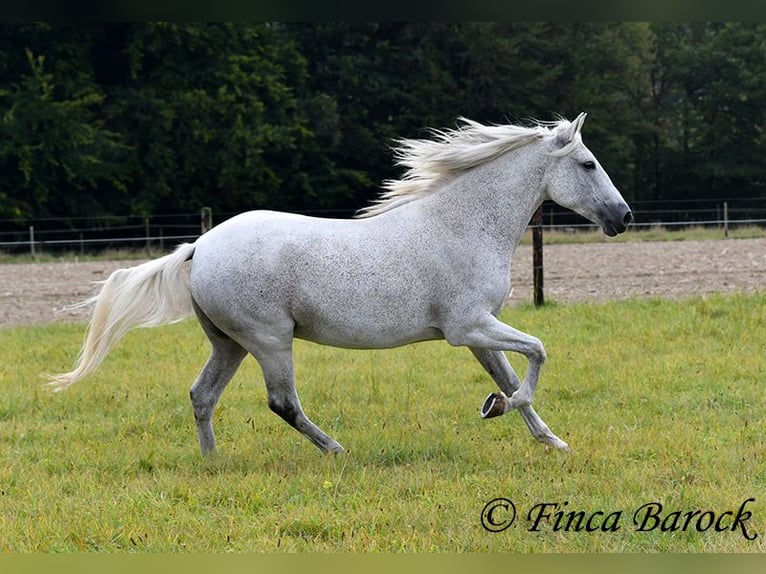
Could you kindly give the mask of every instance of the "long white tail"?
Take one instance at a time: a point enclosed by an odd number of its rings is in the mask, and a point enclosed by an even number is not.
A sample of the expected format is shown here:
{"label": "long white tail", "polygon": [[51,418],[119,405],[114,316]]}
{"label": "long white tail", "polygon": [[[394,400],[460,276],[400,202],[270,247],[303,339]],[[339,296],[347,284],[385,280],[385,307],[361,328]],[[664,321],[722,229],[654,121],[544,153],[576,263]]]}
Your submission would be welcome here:
{"label": "long white tail", "polygon": [[54,390],[61,391],[96,370],[116,344],[129,330],[139,327],[153,327],[179,321],[193,313],[190,291],[182,269],[183,264],[193,255],[195,244],[182,244],[173,253],[131,268],[117,270],[104,282],[98,294],[76,306],[95,305],[87,331],[85,341],[73,371],[49,377]]}

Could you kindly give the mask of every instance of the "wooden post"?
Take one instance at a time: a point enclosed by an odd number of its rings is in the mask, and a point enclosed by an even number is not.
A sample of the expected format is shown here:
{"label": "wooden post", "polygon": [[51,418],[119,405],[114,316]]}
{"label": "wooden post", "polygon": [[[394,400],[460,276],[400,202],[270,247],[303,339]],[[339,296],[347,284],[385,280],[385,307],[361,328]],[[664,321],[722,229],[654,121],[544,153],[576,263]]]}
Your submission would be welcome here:
{"label": "wooden post", "polygon": [[202,235],[212,228],[212,209],[209,207],[203,207],[201,210],[201,227],[200,231]]}
{"label": "wooden post", "polygon": [[34,230],[34,226],[30,226],[29,228],[30,242],[30,248],[31,256],[36,259],[35,237]]}
{"label": "wooden post", "polygon": [[150,230],[150,224],[149,219],[147,216],[144,220],[145,232],[145,246],[146,256],[151,258],[151,253]]}
{"label": "wooden post", "polygon": [[724,231],[724,238],[728,238],[729,234],[728,221],[728,202],[724,201],[726,202],[723,202],[723,209]]}
{"label": "wooden post", "polygon": [[533,253],[533,273],[534,295],[534,305],[538,307],[544,305],[543,272],[543,228],[542,230],[543,217],[542,204],[532,217]]}

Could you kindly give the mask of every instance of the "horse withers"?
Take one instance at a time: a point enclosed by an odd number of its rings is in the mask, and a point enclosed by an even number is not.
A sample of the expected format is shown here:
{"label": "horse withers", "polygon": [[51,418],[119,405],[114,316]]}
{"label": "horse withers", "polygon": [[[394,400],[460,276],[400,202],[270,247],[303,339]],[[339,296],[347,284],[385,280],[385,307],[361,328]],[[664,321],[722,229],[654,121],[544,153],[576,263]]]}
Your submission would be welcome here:
{"label": "horse withers", "polygon": [[[484,125],[461,117],[458,129],[433,131],[431,139],[398,140],[394,157],[406,171],[401,179],[386,182],[379,200],[351,219],[327,219],[267,211],[253,211],[238,215],[164,257],[113,273],[89,302],[95,305],[85,341],[74,371],[51,377],[54,388],[62,390],[95,370],[128,329],[172,323],[195,313],[212,346],[210,357],[190,391],[201,451],[208,454],[217,447],[211,421],[219,398],[246,355],[253,355],[262,368],[270,408],[326,453],[340,451],[343,447],[306,417],[295,389],[292,346],[295,337],[328,345],[360,349],[388,348],[425,340],[444,339],[451,345],[468,347],[501,389],[486,398],[479,414],[487,418],[518,410],[533,437],[548,445],[565,450],[569,446],[552,432],[531,406],[546,353],[540,340],[497,319],[511,287],[511,259],[532,214],[548,198],[600,225],[606,236],[624,232],[632,219],[631,210],[595,157],[582,142],[581,133],[585,113],[575,119],[528,125]],[[524,380],[519,379],[504,352],[524,354],[529,364]]]}

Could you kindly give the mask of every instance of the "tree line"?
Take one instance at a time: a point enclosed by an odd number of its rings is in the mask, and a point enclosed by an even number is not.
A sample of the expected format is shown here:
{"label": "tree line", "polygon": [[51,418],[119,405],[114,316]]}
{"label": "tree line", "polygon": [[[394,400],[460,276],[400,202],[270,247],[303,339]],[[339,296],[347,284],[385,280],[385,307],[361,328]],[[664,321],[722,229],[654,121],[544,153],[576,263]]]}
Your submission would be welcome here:
{"label": "tree line", "polygon": [[389,149],[395,137],[423,137],[425,127],[453,127],[458,115],[489,123],[574,116],[581,111],[589,112],[583,136],[629,201],[764,196],[766,177],[766,24],[748,23],[144,23],[0,23],[0,219],[189,213],[209,205],[219,214],[261,208],[311,212],[352,212],[376,196],[382,180],[399,175]]}

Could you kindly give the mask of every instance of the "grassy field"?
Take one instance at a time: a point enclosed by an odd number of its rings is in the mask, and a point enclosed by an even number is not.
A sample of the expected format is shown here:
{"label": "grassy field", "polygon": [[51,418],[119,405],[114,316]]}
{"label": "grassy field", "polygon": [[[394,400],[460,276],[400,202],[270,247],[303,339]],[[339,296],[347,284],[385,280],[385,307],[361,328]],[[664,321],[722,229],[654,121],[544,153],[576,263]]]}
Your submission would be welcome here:
{"label": "grassy field", "polygon": [[[388,351],[349,351],[296,342],[296,364],[302,401],[310,417],[349,449],[339,456],[325,456],[268,410],[258,365],[249,358],[226,392],[217,412],[218,456],[205,460],[199,455],[187,390],[208,354],[207,343],[195,322],[131,333],[95,376],[58,395],[44,390],[41,373],[69,369],[82,339],[82,325],[60,325],[0,330],[0,457],[0,552],[357,551],[447,551],[590,552],[595,551],[762,552],[766,547],[764,389],[766,325],[766,294],[695,299],[682,302],[653,301],[508,309],[504,319],[544,340],[549,355],[534,404],[542,417],[573,449],[567,455],[534,442],[517,414],[481,421],[477,412],[485,396],[496,388],[467,351],[436,341]],[[511,500],[517,509],[516,520],[506,531],[491,533],[481,526],[482,509],[498,496]],[[654,501],[664,506],[655,529],[640,531],[633,520],[637,509]],[[495,524],[509,519],[509,507],[499,507],[490,518]],[[675,512],[699,511],[685,529]],[[752,514],[738,525],[733,517],[749,498],[744,510]],[[549,517],[534,521],[545,502]],[[510,357],[522,373],[525,361]]]}

